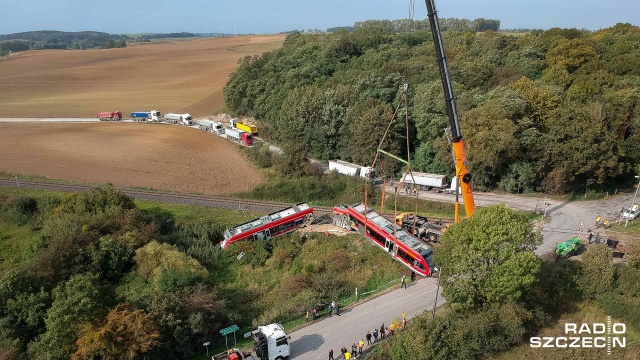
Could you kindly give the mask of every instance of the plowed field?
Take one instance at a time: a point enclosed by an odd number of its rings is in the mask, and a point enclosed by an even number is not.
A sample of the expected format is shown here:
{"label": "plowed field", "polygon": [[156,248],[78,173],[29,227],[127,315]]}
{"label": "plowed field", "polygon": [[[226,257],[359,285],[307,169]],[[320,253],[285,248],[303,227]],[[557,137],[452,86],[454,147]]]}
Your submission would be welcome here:
{"label": "plowed field", "polygon": [[236,145],[220,137],[193,129],[179,126],[137,123],[0,123],[0,171],[17,174],[32,175],[90,183],[103,183],[110,182],[119,187],[141,187],[189,193],[199,193],[213,195],[229,194],[252,189],[264,181],[259,172],[235,149]]}
{"label": "plowed field", "polygon": [[279,47],[285,39],[282,35],[211,38],[160,44],[150,44],[117,49],[96,49],[79,51],[67,50],[48,50],[23,52],[5,59],[0,59],[0,117],[94,117],[98,111],[122,111],[126,118],[131,111],[159,110],[163,113],[178,112],[189,112],[196,117],[214,114],[223,106],[222,90],[231,73],[237,66],[237,62],[242,56],[258,54]]}

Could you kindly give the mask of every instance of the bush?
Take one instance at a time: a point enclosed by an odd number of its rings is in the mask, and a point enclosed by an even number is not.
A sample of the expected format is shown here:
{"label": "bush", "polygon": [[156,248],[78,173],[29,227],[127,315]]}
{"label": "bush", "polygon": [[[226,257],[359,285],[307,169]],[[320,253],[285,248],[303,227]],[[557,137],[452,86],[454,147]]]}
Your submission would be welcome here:
{"label": "bush", "polygon": [[15,199],[11,211],[11,216],[16,224],[20,225],[24,225],[38,209],[38,205],[36,199],[30,197],[26,197],[22,196]]}

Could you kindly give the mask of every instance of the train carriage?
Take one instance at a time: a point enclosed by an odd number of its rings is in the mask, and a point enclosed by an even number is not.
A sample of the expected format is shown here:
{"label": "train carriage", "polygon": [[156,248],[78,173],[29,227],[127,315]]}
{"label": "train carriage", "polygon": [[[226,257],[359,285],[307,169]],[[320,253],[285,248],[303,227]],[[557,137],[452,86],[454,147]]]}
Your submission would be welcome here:
{"label": "train carriage", "polygon": [[[388,253],[394,256],[397,261],[409,268],[416,273],[425,276],[430,276],[432,271],[438,271],[433,261],[433,250],[431,246],[415,237],[401,227],[395,224],[370,208],[367,209],[366,216],[366,235],[364,226],[365,218],[364,204],[357,204],[353,206],[342,205],[334,207],[334,225],[355,230],[364,235],[376,245]],[[395,228],[395,238],[398,239],[394,241],[394,226]]]}
{"label": "train carriage", "polygon": [[304,202],[296,205],[264,216],[236,226],[228,229],[224,233],[224,239],[220,245],[224,250],[233,242],[244,240],[269,240],[273,237],[291,232],[300,227],[305,226],[313,220],[313,208]]}

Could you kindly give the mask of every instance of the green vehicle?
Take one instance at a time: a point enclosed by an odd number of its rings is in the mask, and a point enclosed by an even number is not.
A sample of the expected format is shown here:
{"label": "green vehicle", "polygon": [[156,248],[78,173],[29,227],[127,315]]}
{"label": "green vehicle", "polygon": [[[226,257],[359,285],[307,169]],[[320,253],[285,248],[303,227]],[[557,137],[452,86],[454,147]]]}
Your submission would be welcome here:
{"label": "green vehicle", "polygon": [[556,256],[561,258],[570,256],[575,255],[582,249],[583,245],[582,240],[576,237],[574,237],[557,245],[555,252]]}

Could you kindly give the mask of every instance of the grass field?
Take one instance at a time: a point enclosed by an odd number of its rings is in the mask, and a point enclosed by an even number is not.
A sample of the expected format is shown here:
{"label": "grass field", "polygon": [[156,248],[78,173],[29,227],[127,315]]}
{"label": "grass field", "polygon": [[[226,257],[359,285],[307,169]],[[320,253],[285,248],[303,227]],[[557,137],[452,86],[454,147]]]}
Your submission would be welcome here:
{"label": "grass field", "polygon": [[259,54],[281,46],[285,35],[265,35],[261,36],[245,36],[199,39],[113,49],[25,51],[0,61],[0,117],[93,117],[99,111],[121,111],[126,114],[132,111],[148,111],[156,108],[162,112],[188,112],[197,117],[216,113],[224,105],[222,90],[231,72],[236,69],[238,60],[243,56]]}

